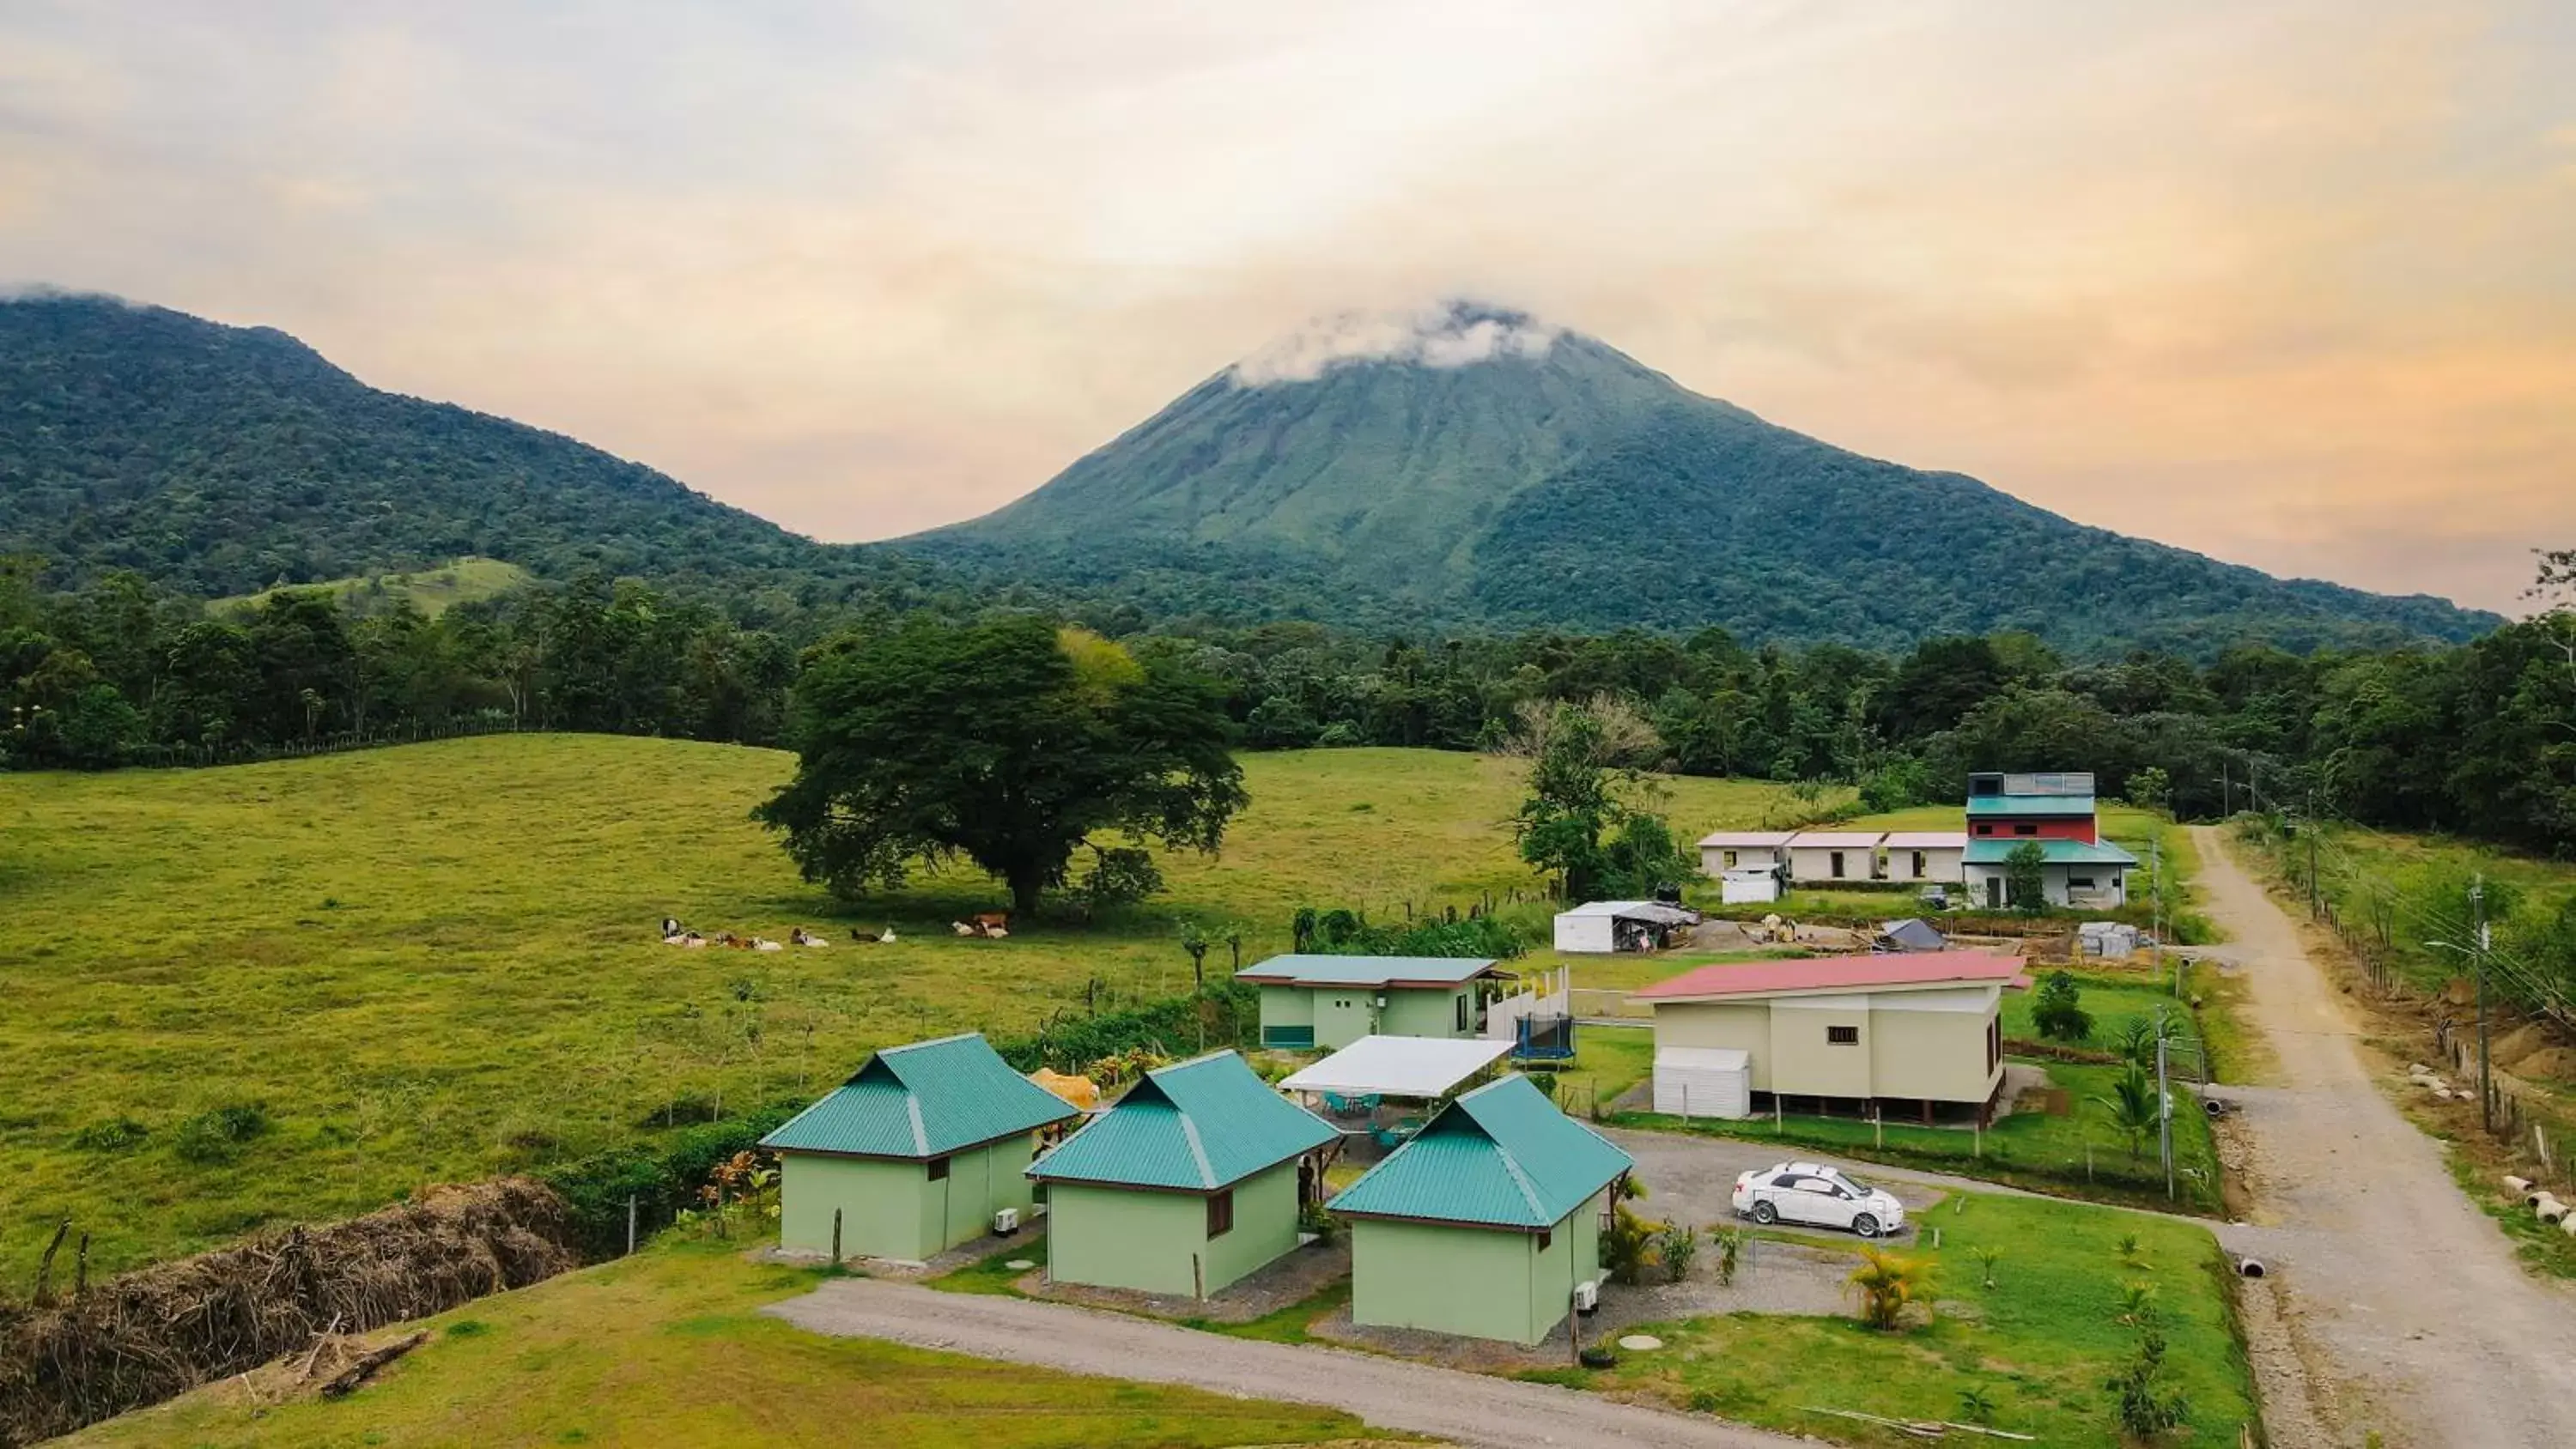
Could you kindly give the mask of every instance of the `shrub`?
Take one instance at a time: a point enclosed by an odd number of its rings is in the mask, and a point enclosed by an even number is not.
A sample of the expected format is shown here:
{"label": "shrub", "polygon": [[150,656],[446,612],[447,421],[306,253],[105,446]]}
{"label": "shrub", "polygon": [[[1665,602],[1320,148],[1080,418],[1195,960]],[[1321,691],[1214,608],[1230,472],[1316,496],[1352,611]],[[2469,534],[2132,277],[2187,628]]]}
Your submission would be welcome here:
{"label": "shrub", "polygon": [[257,1104],[227,1104],[182,1121],[174,1135],[173,1152],[184,1161],[199,1165],[223,1165],[237,1160],[244,1145],[272,1130],[273,1124],[263,1107]]}
{"label": "shrub", "polygon": [[1747,1238],[1743,1229],[1730,1229],[1713,1233],[1712,1237],[1716,1250],[1715,1267],[1717,1280],[1721,1286],[1731,1286],[1741,1266],[1742,1250]]}
{"label": "shrub", "polygon": [[1861,1249],[1862,1266],[1854,1270],[1848,1280],[1860,1295],[1862,1320],[1869,1328],[1892,1332],[1900,1327],[1906,1308],[1919,1301],[1929,1306],[1933,1265],[1928,1259],[1908,1258],[1876,1248]]}
{"label": "shrub", "polygon": [[118,1117],[86,1125],[73,1133],[69,1143],[78,1150],[105,1153],[121,1153],[139,1147],[150,1137],[149,1128],[129,1117]]}
{"label": "shrub", "polygon": [[541,1178],[562,1197],[570,1210],[569,1235],[587,1261],[614,1257],[624,1250],[629,1198],[635,1199],[640,1232],[648,1233],[673,1221],[678,1211],[689,1208],[718,1165],[756,1147],[759,1140],[802,1107],[801,1103],[774,1105],[748,1116],[681,1129],[656,1147],[628,1146],[556,1167]]}
{"label": "shrub", "polygon": [[2062,969],[2048,972],[2034,997],[2032,1014],[2034,1026],[2042,1037],[2065,1041],[2084,1041],[2092,1035],[2093,1017],[2080,1006],[2080,988],[2070,973]]}
{"label": "shrub", "polygon": [[1654,1242],[1655,1253],[1667,1283],[1684,1282],[1698,1248],[1698,1228],[1686,1223],[1675,1220],[1657,1233]]}
{"label": "shrub", "polygon": [[1600,1236],[1599,1249],[1601,1266],[1613,1282],[1626,1286],[1639,1285],[1652,1256],[1652,1248],[1658,1226],[1642,1219],[1627,1205],[1621,1204],[1614,1211],[1610,1222]]}
{"label": "shrub", "polygon": [[2142,1332],[2135,1356],[2105,1384],[2116,1396],[2116,1413],[2122,1429],[2138,1439],[2150,1439],[2179,1425],[2190,1415],[2188,1400],[2181,1390],[2165,1391],[2162,1386],[2166,1342],[2159,1332]]}

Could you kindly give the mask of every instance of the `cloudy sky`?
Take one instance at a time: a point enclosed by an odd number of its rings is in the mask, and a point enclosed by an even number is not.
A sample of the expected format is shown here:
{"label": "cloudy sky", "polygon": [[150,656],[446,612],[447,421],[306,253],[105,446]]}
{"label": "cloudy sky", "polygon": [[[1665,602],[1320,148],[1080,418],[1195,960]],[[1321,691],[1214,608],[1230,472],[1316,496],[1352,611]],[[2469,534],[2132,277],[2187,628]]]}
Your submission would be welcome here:
{"label": "cloudy sky", "polygon": [[2576,543],[2576,6],[2528,3],[1639,0],[784,4],[64,3],[0,0],[0,282],[94,289],[295,333],[368,381],[564,430],[824,539],[880,538],[980,513],[1025,491],[1194,382],[1320,313],[1475,294],[1599,335],[1684,382],[1850,448],[1976,476],[2069,516],[2280,571],[2509,609],[2536,543]]}

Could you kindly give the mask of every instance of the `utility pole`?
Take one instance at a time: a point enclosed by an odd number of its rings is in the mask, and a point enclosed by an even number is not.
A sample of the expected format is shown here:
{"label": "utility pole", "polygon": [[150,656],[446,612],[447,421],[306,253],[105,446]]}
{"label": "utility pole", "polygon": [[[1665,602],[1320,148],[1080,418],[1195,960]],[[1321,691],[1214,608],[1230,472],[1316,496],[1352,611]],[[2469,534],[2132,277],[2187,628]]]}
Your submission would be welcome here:
{"label": "utility pole", "polygon": [[2222,823],[2231,818],[2233,814],[2232,779],[2228,763],[2222,757],[2222,787],[2220,819]]}
{"label": "utility pole", "polygon": [[2306,834],[2309,869],[2309,893],[2312,921],[2319,913],[2319,900],[2317,822],[2312,793],[2304,824]]}
{"label": "utility pole", "polygon": [[2168,1043],[2159,1020],[2159,1034],[2157,1048],[2157,1079],[2160,1143],[2160,1150],[2164,1167],[2169,1201],[2175,1197],[2174,1166],[2168,1068]]}
{"label": "utility pole", "polygon": [[[2154,970],[2159,981],[2163,980],[2163,932],[2161,908],[2162,902],[2160,861],[2161,825],[2155,825],[2150,841],[2151,930]],[[2178,968],[2174,983],[2175,994],[2180,994],[2180,973]]]}
{"label": "utility pole", "polygon": [[2470,894],[2473,915],[2474,943],[2473,961],[2475,974],[2480,1087],[2482,1124],[2491,1136],[2494,1132],[2486,982],[2486,958],[2492,941],[2484,904],[2483,873],[2473,876]]}

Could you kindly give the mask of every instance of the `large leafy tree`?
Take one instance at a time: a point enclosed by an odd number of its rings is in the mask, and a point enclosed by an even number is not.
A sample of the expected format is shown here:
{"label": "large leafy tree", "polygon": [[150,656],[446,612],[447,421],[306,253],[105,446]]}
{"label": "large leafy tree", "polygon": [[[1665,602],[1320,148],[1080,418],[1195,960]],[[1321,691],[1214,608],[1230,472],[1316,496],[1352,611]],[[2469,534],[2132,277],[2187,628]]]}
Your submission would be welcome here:
{"label": "large leafy tree", "polygon": [[1682,879],[1696,868],[1661,817],[1621,799],[1620,785],[1634,786],[1640,778],[1634,768],[1611,766],[1609,757],[1619,752],[1613,731],[1597,708],[1562,703],[1546,716],[1542,727],[1531,730],[1530,792],[1515,820],[1521,855],[1531,865],[1560,876],[1568,899],[1595,899],[1607,895],[1646,895],[1657,885]]}
{"label": "large leafy tree", "polygon": [[780,832],[804,874],[846,895],[900,884],[917,862],[937,866],[962,857],[1007,882],[1017,912],[1034,912],[1045,889],[1063,884],[1073,855],[1105,830],[1211,852],[1246,797],[1214,686],[1162,654],[1139,660],[1113,643],[1033,617],[960,626],[918,620],[893,631],[825,646],[810,659],[795,690],[790,736],[801,758],[795,778],[754,815]]}

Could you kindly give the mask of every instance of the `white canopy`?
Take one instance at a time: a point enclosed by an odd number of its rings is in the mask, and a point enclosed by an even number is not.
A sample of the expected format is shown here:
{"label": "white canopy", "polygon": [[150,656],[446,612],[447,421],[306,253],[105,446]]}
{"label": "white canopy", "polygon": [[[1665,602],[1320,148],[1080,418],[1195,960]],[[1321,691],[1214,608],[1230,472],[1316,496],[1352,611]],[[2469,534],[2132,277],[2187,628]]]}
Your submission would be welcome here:
{"label": "white canopy", "polygon": [[1285,1090],[1353,1096],[1371,1094],[1428,1100],[1445,1094],[1511,1051],[1510,1040],[1426,1038],[1372,1034],[1289,1076],[1280,1084]]}
{"label": "white canopy", "polygon": [[1559,914],[1567,916],[1590,917],[1608,916],[1617,919],[1644,921],[1661,925],[1698,924],[1699,915],[1686,909],[1652,901],[1599,901],[1583,903]]}

